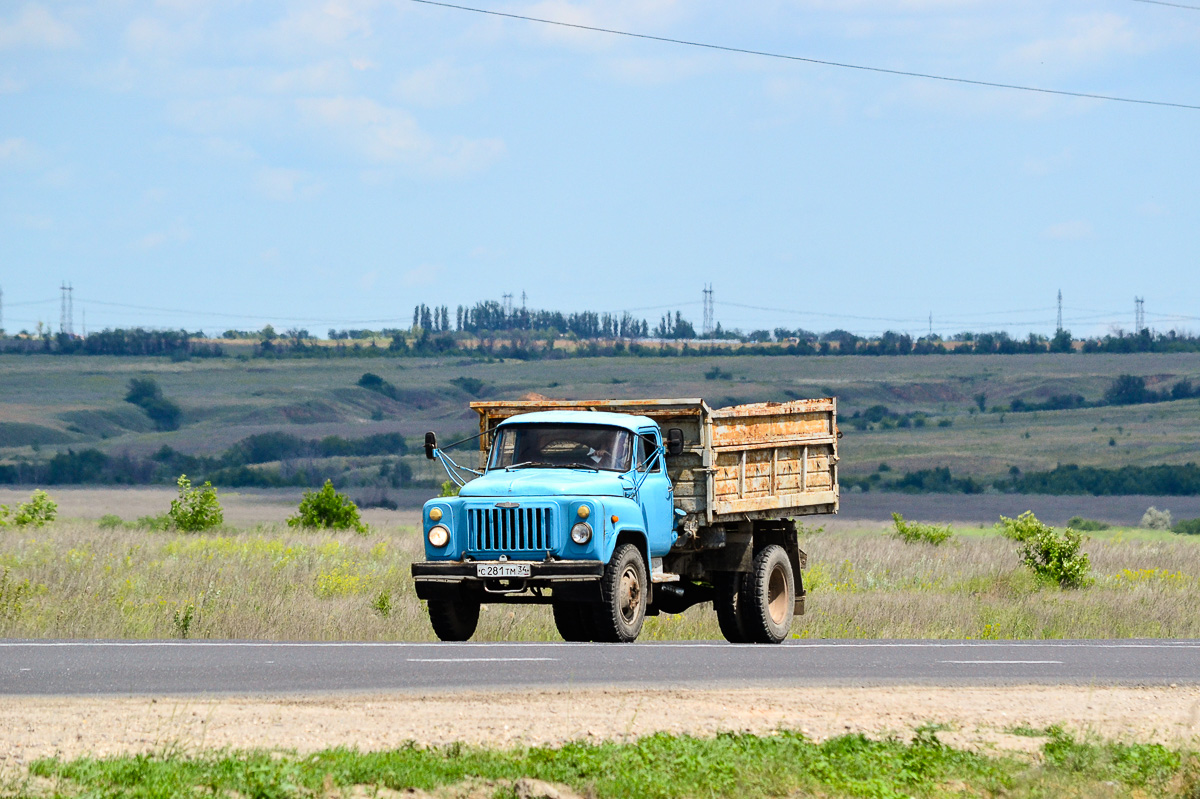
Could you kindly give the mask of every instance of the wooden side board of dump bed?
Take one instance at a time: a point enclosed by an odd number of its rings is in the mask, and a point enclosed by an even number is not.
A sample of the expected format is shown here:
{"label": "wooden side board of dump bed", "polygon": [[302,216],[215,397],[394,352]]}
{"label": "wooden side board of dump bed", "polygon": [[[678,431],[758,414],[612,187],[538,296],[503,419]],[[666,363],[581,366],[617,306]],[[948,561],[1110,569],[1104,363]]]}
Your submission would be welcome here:
{"label": "wooden side board of dump bed", "polygon": [[[679,428],[684,436],[684,453],[667,458],[668,473],[675,488],[676,506],[701,525],[822,513],[835,513],[838,509],[836,398],[797,400],[784,403],[760,403],[712,409],[700,398],[678,399],[618,400],[535,400],[476,402],[470,404],[480,415],[480,432],[489,433],[499,422],[522,413],[552,410],[590,410],[642,415],[653,419],[664,430]],[[491,435],[481,436],[481,459],[485,457]]]}

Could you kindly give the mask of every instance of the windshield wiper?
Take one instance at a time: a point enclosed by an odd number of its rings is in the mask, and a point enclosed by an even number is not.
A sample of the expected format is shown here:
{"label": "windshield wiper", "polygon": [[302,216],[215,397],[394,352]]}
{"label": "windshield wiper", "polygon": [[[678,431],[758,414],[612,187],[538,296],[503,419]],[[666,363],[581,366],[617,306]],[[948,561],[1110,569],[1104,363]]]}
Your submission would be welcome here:
{"label": "windshield wiper", "polygon": [[586,465],[579,463],[566,463],[564,464],[559,464],[554,466],[554,468],[563,468],[584,469],[596,472],[601,471],[598,467]]}
{"label": "windshield wiper", "polygon": [[548,462],[536,461],[527,461],[522,463],[513,464],[505,468],[506,471],[509,470],[527,467],[549,467],[553,468],[555,465]]}

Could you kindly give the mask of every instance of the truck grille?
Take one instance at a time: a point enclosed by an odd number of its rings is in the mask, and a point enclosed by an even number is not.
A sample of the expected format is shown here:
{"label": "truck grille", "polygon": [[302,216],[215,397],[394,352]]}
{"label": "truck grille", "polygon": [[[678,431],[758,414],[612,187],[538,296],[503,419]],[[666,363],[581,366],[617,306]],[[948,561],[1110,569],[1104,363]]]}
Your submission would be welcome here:
{"label": "truck grille", "polygon": [[533,551],[550,549],[551,514],[551,507],[519,507],[515,508],[484,508],[468,509],[469,541],[473,549],[488,551]]}

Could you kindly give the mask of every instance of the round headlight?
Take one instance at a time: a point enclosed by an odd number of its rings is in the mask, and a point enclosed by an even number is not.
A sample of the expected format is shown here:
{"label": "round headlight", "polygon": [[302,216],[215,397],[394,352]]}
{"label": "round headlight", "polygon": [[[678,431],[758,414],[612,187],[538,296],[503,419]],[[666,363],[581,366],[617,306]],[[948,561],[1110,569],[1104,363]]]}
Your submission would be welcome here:
{"label": "round headlight", "polygon": [[441,508],[435,507],[429,510],[429,516],[430,520],[436,522],[441,520],[443,516],[443,512]]}
{"label": "round headlight", "polygon": [[590,508],[586,505],[581,505],[577,510],[577,514],[580,519],[587,519],[590,514]]}
{"label": "round headlight", "polygon": [[570,533],[571,539],[576,543],[580,545],[586,544],[592,538],[592,528],[587,522],[579,522],[572,527]]}
{"label": "round headlight", "polygon": [[432,546],[440,548],[448,544],[450,537],[450,533],[447,527],[440,525],[436,525],[429,530],[428,535],[429,542]]}

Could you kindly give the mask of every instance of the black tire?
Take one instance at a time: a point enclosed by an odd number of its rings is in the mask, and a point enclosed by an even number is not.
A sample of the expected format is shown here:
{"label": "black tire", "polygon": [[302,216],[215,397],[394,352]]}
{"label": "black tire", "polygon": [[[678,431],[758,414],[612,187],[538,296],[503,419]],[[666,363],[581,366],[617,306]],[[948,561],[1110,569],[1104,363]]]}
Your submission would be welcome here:
{"label": "black tire", "polygon": [[432,627],[438,638],[443,641],[467,641],[472,637],[477,627],[480,613],[480,602],[467,599],[447,600],[432,600],[428,600],[428,611]]}
{"label": "black tire", "polygon": [[713,601],[720,630],[727,641],[734,644],[749,643],[741,616],[740,595],[742,575],[735,573],[720,573],[714,580],[715,597]]}
{"label": "black tire", "polygon": [[789,558],[785,549],[778,545],[768,545],[755,555],[752,573],[744,577],[739,598],[739,613],[747,640],[752,643],[777,644],[786,639],[793,619],[795,596],[795,581]]}
{"label": "black tire", "polygon": [[632,543],[618,546],[604,572],[601,585],[603,601],[593,606],[593,640],[603,642],[618,642],[627,643],[636,640],[642,628],[646,616],[648,579],[645,561],[638,547]]}
{"label": "black tire", "polygon": [[593,640],[593,610],[590,605],[577,602],[555,602],[552,606],[555,625],[561,637],[567,642],[585,642]]}

